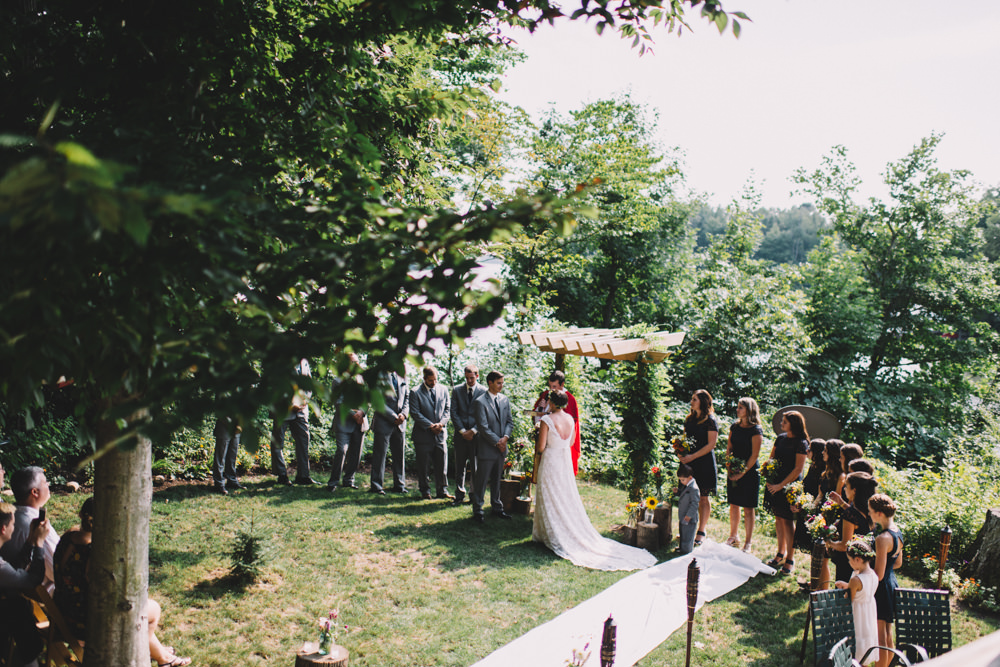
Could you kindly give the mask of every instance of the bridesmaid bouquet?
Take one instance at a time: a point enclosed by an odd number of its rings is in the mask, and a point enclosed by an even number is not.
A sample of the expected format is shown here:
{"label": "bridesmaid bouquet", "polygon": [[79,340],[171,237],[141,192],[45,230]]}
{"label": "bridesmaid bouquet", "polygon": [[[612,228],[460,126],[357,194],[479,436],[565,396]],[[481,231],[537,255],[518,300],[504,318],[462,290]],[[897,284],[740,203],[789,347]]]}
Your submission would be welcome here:
{"label": "bridesmaid bouquet", "polygon": [[806,523],[806,527],[813,540],[836,541],[839,537],[839,533],[836,526],[828,525],[822,514],[817,514],[810,517]]}
{"label": "bridesmaid bouquet", "polygon": [[812,495],[805,492],[802,481],[796,481],[786,486],[786,498],[793,512],[800,512],[805,508],[813,504],[814,500]]}
{"label": "bridesmaid bouquet", "polygon": [[820,512],[828,526],[833,526],[842,517],[843,509],[836,503],[831,500],[826,500],[821,507]]}
{"label": "bridesmaid bouquet", "polygon": [[730,474],[737,475],[743,473],[746,469],[746,461],[736,456],[729,452],[727,452],[724,457],[724,463]]}
{"label": "bridesmaid bouquet", "polygon": [[761,468],[761,473],[766,483],[771,484],[775,484],[781,480],[780,473],[781,466],[779,460],[771,458],[765,462]]}
{"label": "bridesmaid bouquet", "polygon": [[689,455],[698,449],[697,445],[694,439],[689,437],[677,436],[672,442],[672,446],[678,458]]}

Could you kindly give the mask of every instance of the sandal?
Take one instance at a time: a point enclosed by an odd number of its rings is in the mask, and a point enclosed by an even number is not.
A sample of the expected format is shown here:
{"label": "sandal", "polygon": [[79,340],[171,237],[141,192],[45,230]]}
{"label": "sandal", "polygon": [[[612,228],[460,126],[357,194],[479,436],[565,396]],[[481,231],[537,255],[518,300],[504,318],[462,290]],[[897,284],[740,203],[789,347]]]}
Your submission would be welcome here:
{"label": "sandal", "polygon": [[174,655],[172,660],[166,663],[156,663],[161,667],[183,667],[190,664],[192,661],[192,659],[188,657],[182,657]]}
{"label": "sandal", "polygon": [[781,574],[791,574],[794,566],[794,561],[788,558],[784,563],[780,570]]}
{"label": "sandal", "polygon": [[778,552],[775,557],[768,561],[766,565],[772,568],[776,569],[783,563],[784,559],[784,553]]}
{"label": "sandal", "polygon": [[726,540],[725,544],[734,548],[738,548],[739,544],[737,536],[731,536]]}
{"label": "sandal", "polygon": [[752,554],[752,542],[748,542],[743,545],[742,550],[745,553]]}
{"label": "sandal", "polygon": [[702,531],[696,531],[696,537],[694,541],[694,546],[698,546],[702,545],[703,541],[701,538],[707,537],[706,533]]}

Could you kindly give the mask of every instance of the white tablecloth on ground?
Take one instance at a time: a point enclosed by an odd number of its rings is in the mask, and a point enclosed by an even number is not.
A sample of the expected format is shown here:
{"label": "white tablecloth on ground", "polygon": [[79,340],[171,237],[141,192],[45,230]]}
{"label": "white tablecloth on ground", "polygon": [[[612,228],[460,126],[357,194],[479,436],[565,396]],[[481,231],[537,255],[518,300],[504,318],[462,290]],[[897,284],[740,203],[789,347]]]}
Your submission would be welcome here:
{"label": "white tablecloth on ground", "polygon": [[476,663],[472,667],[563,667],[574,649],[581,649],[589,642],[592,653],[585,666],[598,666],[603,624],[610,613],[617,623],[617,650],[615,662],[616,667],[633,665],[687,622],[686,586],[688,565],[695,557],[700,568],[698,607],[738,587],[758,573],[774,574],[775,570],[763,564],[758,558],[731,547],[707,540],[690,554],[662,563],[624,578],[604,591],[509,643]]}

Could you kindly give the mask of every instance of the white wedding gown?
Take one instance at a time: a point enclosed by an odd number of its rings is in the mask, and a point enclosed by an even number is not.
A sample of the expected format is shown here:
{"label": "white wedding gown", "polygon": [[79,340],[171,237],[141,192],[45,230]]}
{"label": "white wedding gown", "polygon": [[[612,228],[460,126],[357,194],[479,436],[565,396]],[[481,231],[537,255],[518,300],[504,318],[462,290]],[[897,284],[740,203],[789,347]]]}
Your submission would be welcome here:
{"label": "white wedding gown", "polygon": [[628,570],[643,569],[656,564],[656,558],[646,550],[635,548],[601,536],[593,527],[582,503],[573,473],[570,448],[573,437],[572,429],[569,439],[562,439],[548,414],[541,419],[548,425],[547,442],[540,461],[536,477],[536,500],[532,539],[543,543],[561,557],[569,560],[575,565],[598,570]]}

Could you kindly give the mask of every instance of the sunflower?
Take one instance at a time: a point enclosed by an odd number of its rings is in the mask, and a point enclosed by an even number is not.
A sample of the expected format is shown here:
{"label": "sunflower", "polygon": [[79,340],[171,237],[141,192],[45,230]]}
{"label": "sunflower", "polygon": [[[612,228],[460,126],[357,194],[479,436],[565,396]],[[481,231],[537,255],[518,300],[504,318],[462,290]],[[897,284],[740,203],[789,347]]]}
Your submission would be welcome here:
{"label": "sunflower", "polygon": [[650,495],[645,501],[644,506],[647,510],[652,511],[656,509],[658,502],[656,498]]}

